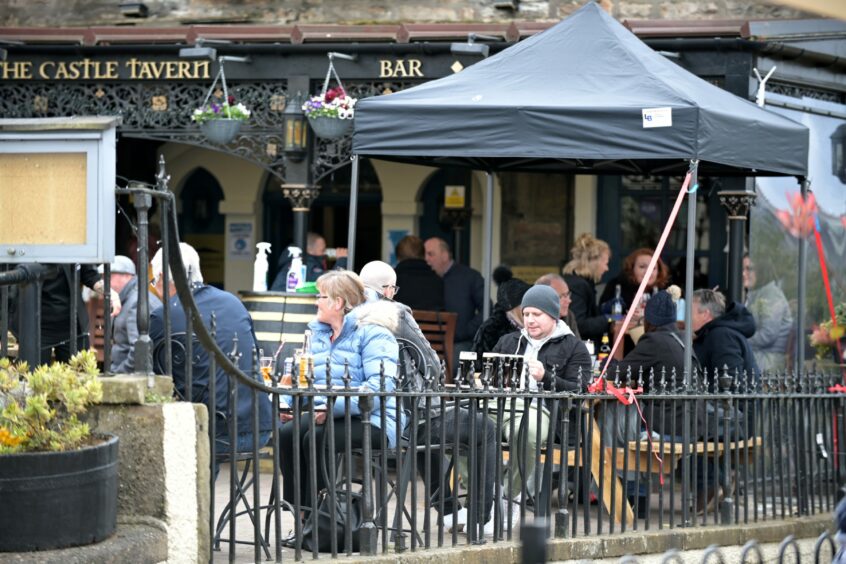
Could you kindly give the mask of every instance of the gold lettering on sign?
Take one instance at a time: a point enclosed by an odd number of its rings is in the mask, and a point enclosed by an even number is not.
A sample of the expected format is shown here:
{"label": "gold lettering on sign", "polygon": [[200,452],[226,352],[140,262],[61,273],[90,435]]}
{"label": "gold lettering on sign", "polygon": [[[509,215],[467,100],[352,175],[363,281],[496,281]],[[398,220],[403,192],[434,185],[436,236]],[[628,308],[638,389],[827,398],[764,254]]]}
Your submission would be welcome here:
{"label": "gold lettering on sign", "polygon": [[[27,80],[35,78],[46,80],[117,80],[125,77],[131,80],[183,80],[190,79],[201,80],[210,78],[211,61],[146,61],[132,58],[122,63],[114,60],[100,61],[84,58],[79,60],[61,61],[42,61],[36,65],[31,61],[0,61],[0,80]],[[121,69],[129,76],[121,76]]]}
{"label": "gold lettering on sign", "polygon": [[395,60],[379,60],[380,73],[379,78],[399,78],[418,77],[422,78],[424,76],[421,67],[422,61],[418,59],[399,59]]}
{"label": "gold lettering on sign", "polygon": [[0,62],[0,76],[4,79],[16,80],[32,78],[32,63],[29,61],[23,61],[5,62]]}

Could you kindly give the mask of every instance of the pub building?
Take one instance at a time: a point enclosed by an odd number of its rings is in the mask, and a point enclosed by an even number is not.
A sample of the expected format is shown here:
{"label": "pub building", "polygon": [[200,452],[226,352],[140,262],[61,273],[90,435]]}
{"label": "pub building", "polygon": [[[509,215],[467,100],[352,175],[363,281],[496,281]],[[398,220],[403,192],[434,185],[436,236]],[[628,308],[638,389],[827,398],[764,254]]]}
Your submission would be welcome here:
{"label": "pub building", "polygon": [[[117,148],[118,185],[134,181],[154,183],[159,157],[164,157],[177,203],[180,237],[200,251],[206,281],[230,291],[250,290],[257,241],[272,243],[269,278],[272,282],[280,254],[310,230],[324,235],[329,247],[346,247],[350,185],[350,135],[334,141],[315,137],[301,111],[302,102],[322,89],[330,59],[347,92],[354,98],[385,95],[455,73],[554,24],[515,21],[499,24],[299,25],[198,25],[175,27],[0,28],[0,118],[100,115],[121,116]],[[767,21],[623,21],[626,26],[655,49],[693,73],[741,97],[754,100],[758,91],[756,76],[777,67],[764,86],[767,106],[811,127],[810,175],[818,201],[825,201],[823,221],[836,225],[846,213],[843,119],[846,113],[846,22],[819,20]],[[618,272],[624,257],[637,247],[655,246],[682,179],[639,176],[589,176],[514,172],[495,175],[493,264],[507,263],[526,281],[561,267],[577,234],[591,232],[612,245],[609,277]],[[406,234],[441,237],[453,244],[456,259],[481,270],[485,174],[458,168],[432,168],[362,158],[355,258],[358,267],[375,258],[393,262],[393,245]],[[754,249],[756,222],[765,230],[777,223],[775,210],[787,208],[784,191],[796,191],[796,179],[702,178],[698,192],[697,283],[726,289],[738,298],[741,248],[730,252],[730,233],[740,231]],[[217,76],[223,56],[228,93],[253,112],[234,140],[224,145],[209,141],[191,120]],[[684,221],[679,219],[663,255],[679,285],[684,283]],[[836,284],[845,288],[846,253],[843,229],[824,235]],[[132,205],[124,195],[119,198],[116,251],[133,255]]]}

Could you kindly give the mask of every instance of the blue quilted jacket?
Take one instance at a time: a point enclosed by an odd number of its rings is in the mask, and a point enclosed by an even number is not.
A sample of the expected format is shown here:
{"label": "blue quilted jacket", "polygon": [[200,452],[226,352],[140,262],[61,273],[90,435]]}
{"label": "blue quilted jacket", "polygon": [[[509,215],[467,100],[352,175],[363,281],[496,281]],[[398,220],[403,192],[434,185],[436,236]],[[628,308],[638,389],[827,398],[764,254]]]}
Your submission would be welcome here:
{"label": "blue quilted jacket", "polygon": [[[348,362],[351,379],[350,387],[355,390],[365,387],[378,392],[380,388],[380,369],[384,365],[386,391],[392,392],[396,390],[398,346],[391,330],[382,324],[382,320],[370,317],[365,321],[358,318],[357,311],[353,310],[345,316],[342,330],[335,342],[331,341],[332,330],[330,326],[315,320],[309,323],[312,334],[311,350],[314,357],[315,384],[325,384],[327,359],[333,388],[341,390],[344,386],[343,376],[346,362]],[[387,437],[389,446],[395,446],[397,435],[397,414],[395,397],[387,397],[383,405],[379,397],[374,397],[370,420],[372,425],[383,430]],[[336,418],[344,416],[345,403],[344,398],[337,398],[333,413]],[[358,396],[350,399],[351,414],[360,415]],[[386,428],[382,429],[381,411],[386,409]],[[325,403],[325,398],[318,398],[315,403]]]}

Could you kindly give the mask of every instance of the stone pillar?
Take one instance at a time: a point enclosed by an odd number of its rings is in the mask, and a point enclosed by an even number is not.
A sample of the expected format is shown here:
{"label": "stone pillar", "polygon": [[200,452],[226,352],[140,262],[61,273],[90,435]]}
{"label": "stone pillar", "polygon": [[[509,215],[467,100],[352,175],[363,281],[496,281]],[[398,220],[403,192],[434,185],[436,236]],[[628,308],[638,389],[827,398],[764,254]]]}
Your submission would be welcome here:
{"label": "stone pillar", "polygon": [[282,185],[283,196],[291,203],[294,221],[293,232],[294,244],[306,253],[306,235],[308,231],[308,215],[311,205],[319,194],[319,187],[315,185],[286,183]]}
{"label": "stone pillar", "polygon": [[[209,516],[210,508],[210,468],[207,409],[205,405],[171,401],[173,390],[172,378],[165,376],[154,376],[152,389],[147,387],[147,377],[128,375],[103,378],[103,402],[89,410],[87,421],[95,433],[110,433],[119,436],[118,536],[131,524],[145,523],[154,525],[159,533],[136,552],[135,561],[208,562],[211,553]],[[96,561],[88,558],[79,561]]]}
{"label": "stone pillar", "polygon": [[750,206],[754,204],[757,195],[752,190],[724,190],[717,193],[720,203],[727,211],[729,222],[729,251],[728,274],[728,300],[741,302],[743,298],[742,273],[742,262],[745,245],[746,222]]}

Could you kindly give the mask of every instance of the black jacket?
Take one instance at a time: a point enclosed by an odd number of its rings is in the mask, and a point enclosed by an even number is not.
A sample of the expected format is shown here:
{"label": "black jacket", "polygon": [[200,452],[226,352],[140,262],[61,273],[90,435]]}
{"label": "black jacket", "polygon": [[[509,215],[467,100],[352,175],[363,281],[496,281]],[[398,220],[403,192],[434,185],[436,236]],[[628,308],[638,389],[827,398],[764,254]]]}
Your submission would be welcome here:
{"label": "black jacket", "polygon": [[[626,385],[630,371],[633,388],[638,384],[642,370],[642,380],[645,394],[670,394],[684,391],[684,337],[673,323],[653,329],[641,337],[636,346],[622,361],[612,361],[606,376],[613,381],[619,371],[621,384]],[[673,435],[679,437],[683,436],[683,420],[684,406],[691,403],[656,400],[653,406],[643,405],[643,411],[649,425],[650,429],[664,435]],[[694,355],[693,362],[694,367],[698,366],[697,359]]]}
{"label": "black jacket", "polygon": [[713,391],[715,382],[713,376],[715,370],[721,371],[726,367],[731,375],[746,373],[749,378],[746,382],[750,386],[757,385],[759,370],[750,346],[747,340],[754,335],[756,328],[754,319],[750,311],[740,303],[735,302],[729,305],[723,315],[707,323],[697,331],[694,343],[694,349],[703,369],[708,371],[709,381]]}
{"label": "black jacket", "polygon": [[445,310],[458,314],[455,333],[455,342],[472,341],[482,322],[482,315],[484,299],[484,280],[479,272],[465,265],[455,262],[443,276]]}
{"label": "black jacket", "polygon": [[574,313],[578,322],[578,327],[581,338],[586,340],[591,339],[598,344],[605,333],[609,333],[610,324],[608,316],[601,315],[597,303],[595,286],[594,282],[578,275],[564,275],[565,280],[568,284],[571,295],[570,311]]}
{"label": "black jacket", "polygon": [[[545,372],[542,382],[542,387],[547,390],[558,391],[574,391],[585,392],[590,381],[591,375],[591,361],[590,356],[584,343],[573,335],[569,334],[550,338],[541,348],[538,354],[538,360],[544,364]],[[498,342],[491,352],[509,354],[523,354],[526,350],[528,342],[521,331],[515,331],[500,338]]]}
{"label": "black jacket", "polygon": [[412,258],[400,261],[395,268],[396,276],[396,285],[400,287],[400,292],[396,294],[394,300],[406,305],[412,309],[434,311],[444,311],[444,288],[443,281],[423,259]]}
{"label": "black jacket", "polygon": [[492,351],[501,338],[517,329],[507,316],[506,311],[497,304],[489,317],[482,323],[473,340],[472,350],[476,352],[480,360],[484,352]]}

